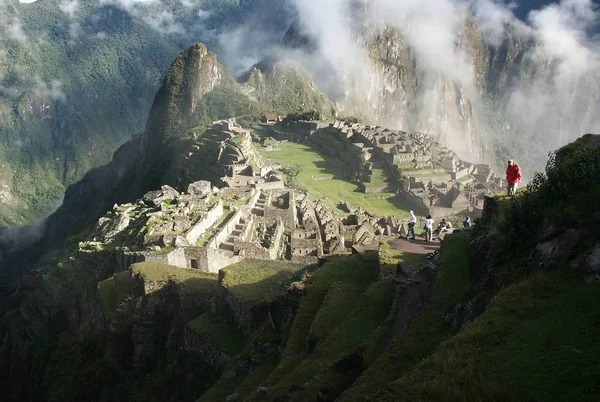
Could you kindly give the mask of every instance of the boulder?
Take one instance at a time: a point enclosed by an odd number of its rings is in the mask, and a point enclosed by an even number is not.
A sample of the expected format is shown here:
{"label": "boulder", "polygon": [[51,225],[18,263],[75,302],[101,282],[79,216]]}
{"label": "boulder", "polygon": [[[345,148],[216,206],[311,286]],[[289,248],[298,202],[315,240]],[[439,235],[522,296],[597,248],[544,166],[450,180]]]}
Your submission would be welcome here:
{"label": "boulder", "polygon": [[180,196],[179,192],[170,186],[168,185],[163,185],[161,188],[163,195],[167,195],[171,197],[169,198],[176,198]]}
{"label": "boulder", "polygon": [[211,194],[212,190],[211,182],[202,180],[201,181],[197,181],[190,184],[189,183],[188,189],[188,193],[192,195],[196,195],[201,197],[205,197]]}
{"label": "boulder", "polygon": [[600,283],[600,244],[596,244],[591,250],[583,254],[576,259],[571,262],[570,267],[573,269],[583,273],[586,275],[586,282],[591,283]]}
{"label": "boulder", "polygon": [[539,265],[546,267],[564,260],[572,255],[576,247],[589,235],[589,230],[582,228],[578,229],[568,229],[561,235],[543,243],[536,244],[535,251]]}
{"label": "boulder", "polygon": [[107,241],[113,238],[118,234],[125,230],[129,226],[130,220],[129,214],[121,214],[110,220],[106,221],[100,226],[99,231],[100,236],[103,237]]}
{"label": "boulder", "polygon": [[175,236],[171,235],[164,235],[160,237],[160,245],[164,247],[168,247],[173,245],[175,242]]}
{"label": "boulder", "polygon": [[183,237],[181,236],[176,236],[174,243],[175,246],[178,247],[186,247],[190,246],[189,242]]}
{"label": "boulder", "polygon": [[[156,190],[148,192],[142,197],[142,199],[146,204],[151,205],[155,205],[154,200],[157,199],[162,196],[162,191],[160,190]],[[112,209],[116,209],[116,203],[114,208]]]}
{"label": "boulder", "polygon": [[179,193],[171,187],[164,185],[161,190],[150,191],[143,196],[142,199],[147,205],[152,206],[160,206],[164,201],[173,199],[178,197]]}

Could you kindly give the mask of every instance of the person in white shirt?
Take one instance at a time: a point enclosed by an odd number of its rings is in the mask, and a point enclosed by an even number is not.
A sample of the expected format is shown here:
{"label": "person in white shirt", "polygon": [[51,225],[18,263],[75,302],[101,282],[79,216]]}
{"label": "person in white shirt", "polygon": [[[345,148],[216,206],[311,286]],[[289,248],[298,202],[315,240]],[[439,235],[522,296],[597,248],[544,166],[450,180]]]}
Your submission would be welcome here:
{"label": "person in white shirt", "polygon": [[412,236],[413,241],[415,238],[415,228],[417,220],[415,215],[413,211],[411,209],[410,214],[410,216],[408,224],[408,228],[407,237],[406,235],[407,240]]}
{"label": "person in white shirt", "polygon": [[433,227],[434,221],[431,216],[432,215],[428,215],[426,218],[425,222],[426,240],[427,242],[431,242],[433,239]]}

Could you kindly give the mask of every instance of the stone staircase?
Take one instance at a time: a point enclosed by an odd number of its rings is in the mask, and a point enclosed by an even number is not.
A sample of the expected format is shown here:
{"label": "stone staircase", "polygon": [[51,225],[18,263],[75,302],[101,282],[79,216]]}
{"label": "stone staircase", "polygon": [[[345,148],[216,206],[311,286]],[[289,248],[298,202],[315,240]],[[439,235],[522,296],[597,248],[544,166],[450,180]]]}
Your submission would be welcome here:
{"label": "stone staircase", "polygon": [[252,213],[258,216],[264,216],[264,213],[266,205],[267,196],[266,194],[261,192],[261,193],[252,210]]}
{"label": "stone staircase", "polygon": [[238,224],[236,225],[234,230],[232,231],[227,239],[219,245],[219,249],[227,252],[231,252],[232,255],[234,251],[234,246],[235,242],[239,240],[240,235],[243,233],[246,226],[248,222],[242,218]]}

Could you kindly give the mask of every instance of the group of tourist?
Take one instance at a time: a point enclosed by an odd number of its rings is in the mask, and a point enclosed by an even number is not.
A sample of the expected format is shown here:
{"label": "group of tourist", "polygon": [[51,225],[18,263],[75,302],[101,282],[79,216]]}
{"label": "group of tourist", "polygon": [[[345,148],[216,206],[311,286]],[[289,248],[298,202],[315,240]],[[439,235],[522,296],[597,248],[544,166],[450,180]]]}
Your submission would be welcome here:
{"label": "group of tourist", "polygon": [[[440,222],[437,228],[434,231],[434,220],[431,215],[427,215],[424,220],[424,224],[423,228],[425,232],[426,241],[429,242],[433,241],[434,234],[439,237],[442,234],[447,232],[453,228],[452,223],[443,218]],[[415,228],[417,223],[417,219],[413,211],[411,209],[408,225],[407,239],[415,239]],[[472,227],[471,219],[468,215],[463,222],[464,229]]]}
{"label": "group of tourist", "polygon": [[[452,224],[444,218],[440,222],[437,228],[434,231],[434,221],[431,215],[427,215],[424,220],[424,226],[426,241],[429,242],[433,241],[434,234],[438,236],[452,229]],[[512,160],[508,160],[508,165],[506,170],[507,190],[507,195],[512,196],[515,194],[518,184],[521,180],[522,174],[520,167]],[[417,223],[417,219],[413,211],[411,209],[408,225],[407,239],[415,239],[415,227]],[[471,219],[468,215],[463,222],[463,227],[466,229],[472,227]]]}

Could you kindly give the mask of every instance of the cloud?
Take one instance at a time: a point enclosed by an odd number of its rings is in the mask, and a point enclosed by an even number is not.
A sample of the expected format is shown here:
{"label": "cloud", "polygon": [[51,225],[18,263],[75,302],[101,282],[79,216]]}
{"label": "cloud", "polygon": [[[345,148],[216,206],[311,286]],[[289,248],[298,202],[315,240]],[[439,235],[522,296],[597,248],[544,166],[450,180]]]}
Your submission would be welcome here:
{"label": "cloud", "polygon": [[20,19],[15,16],[9,18],[6,16],[0,15],[0,40],[5,39],[11,40],[15,40],[21,42],[25,42],[28,38],[23,29]]}
{"label": "cloud", "polygon": [[142,16],[141,18],[144,22],[157,31],[163,34],[185,34],[185,30],[181,24],[177,22],[173,13],[167,10],[163,10],[160,12]]}
{"label": "cloud", "polygon": [[[291,0],[297,14],[301,30],[316,42],[316,52],[303,57],[304,65],[312,71],[319,85],[335,99],[341,113],[362,113],[368,120],[409,130],[427,130],[456,147],[472,150],[470,157],[482,158],[480,145],[471,143],[479,137],[491,141],[541,141],[544,153],[593,128],[598,120],[592,117],[600,110],[600,70],[598,37],[589,33],[597,31],[599,19],[597,6],[590,0],[561,0],[531,12],[525,21],[514,17],[514,5],[498,0],[338,0]],[[506,65],[504,82],[493,77],[497,65],[480,64],[489,57],[486,52],[499,46],[510,53],[507,63],[515,63],[517,74]],[[230,43],[240,63],[245,62],[244,44],[253,41],[251,30],[238,27],[237,34],[231,32],[223,35],[223,44]],[[499,91],[501,105],[487,91]],[[467,22],[471,18],[477,30],[472,33]],[[517,151],[527,158],[527,147]],[[488,77],[488,84],[482,85],[482,78]],[[246,61],[251,62],[259,56],[255,55]],[[298,58],[298,51],[288,57]],[[492,115],[494,123],[486,122]],[[494,57],[502,57],[499,51]]]}
{"label": "cloud", "polygon": [[201,22],[202,21],[207,20],[212,14],[210,11],[204,10],[201,8],[197,11],[197,15]]}
{"label": "cloud", "polygon": [[62,89],[62,84],[59,80],[54,80],[47,82],[42,79],[38,76],[34,76],[34,85],[32,89],[35,95],[39,97],[50,98],[55,101],[66,102],[67,99],[65,94]]}
{"label": "cloud", "polygon": [[76,12],[78,7],[79,7],[79,3],[78,0],[66,0],[59,3],[59,6],[60,10],[71,18],[74,18]]}
{"label": "cloud", "polygon": [[526,34],[529,29],[526,24],[515,18],[512,4],[506,5],[493,0],[471,0],[469,3],[470,10],[478,22],[480,29],[486,37],[486,41],[492,45],[499,46],[506,37],[506,31],[510,28],[514,28],[522,34]]}
{"label": "cloud", "polygon": [[24,93],[30,91],[40,98],[48,98],[58,102],[66,102],[67,98],[66,95],[62,89],[62,84],[59,80],[44,81],[40,76],[36,75],[29,79],[21,73],[18,84],[10,86],[4,86],[0,85],[0,95],[15,99],[20,97]]}
{"label": "cloud", "polygon": [[528,15],[536,37],[540,43],[536,57],[547,58],[558,63],[557,80],[569,80],[573,77],[586,73],[599,68],[598,47],[587,38],[586,31],[597,25],[600,15],[597,7],[589,0],[565,0],[558,4],[552,4],[538,11],[533,11]]}

